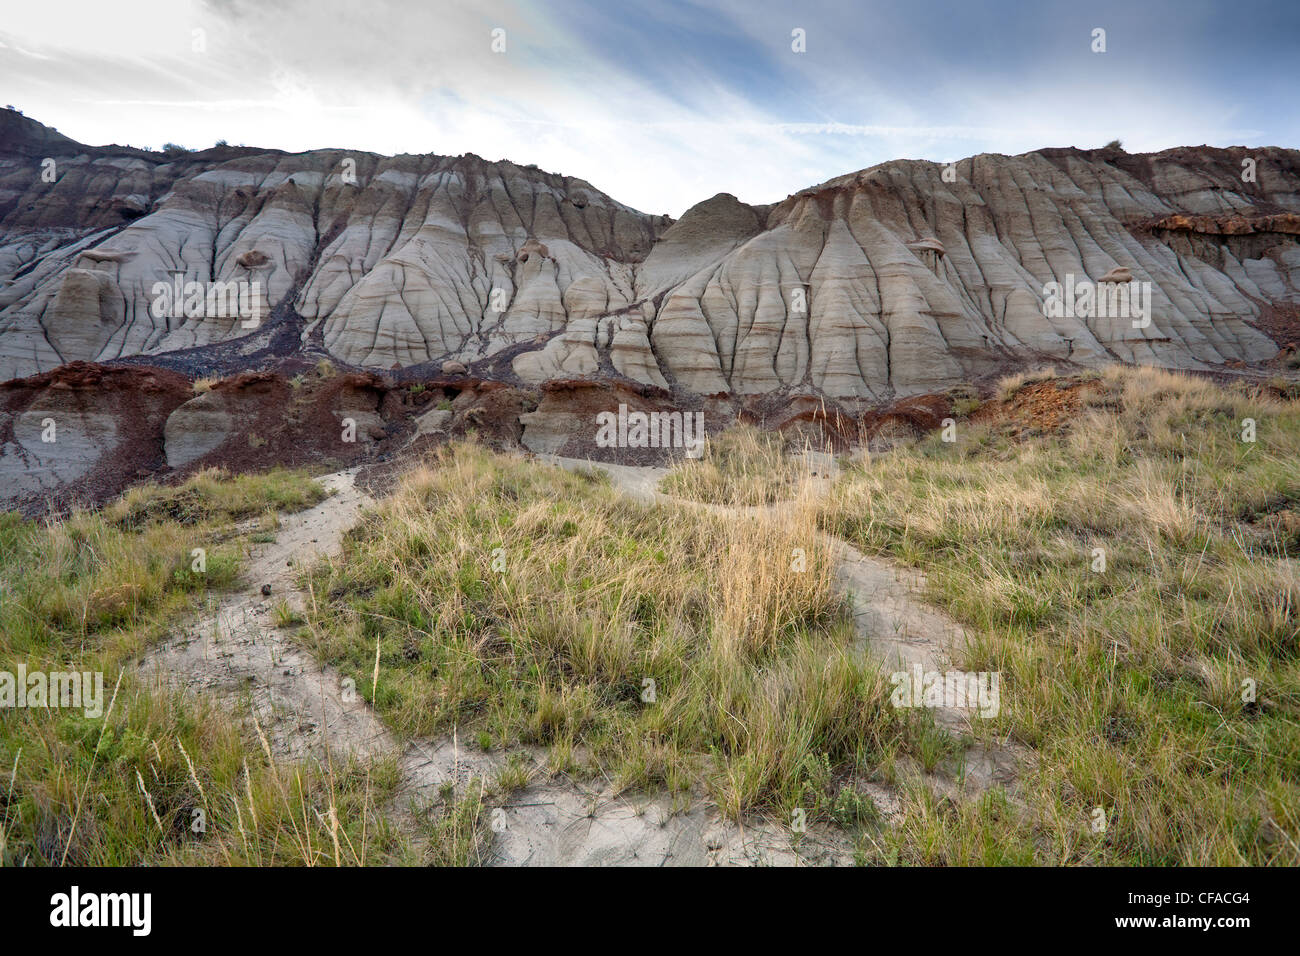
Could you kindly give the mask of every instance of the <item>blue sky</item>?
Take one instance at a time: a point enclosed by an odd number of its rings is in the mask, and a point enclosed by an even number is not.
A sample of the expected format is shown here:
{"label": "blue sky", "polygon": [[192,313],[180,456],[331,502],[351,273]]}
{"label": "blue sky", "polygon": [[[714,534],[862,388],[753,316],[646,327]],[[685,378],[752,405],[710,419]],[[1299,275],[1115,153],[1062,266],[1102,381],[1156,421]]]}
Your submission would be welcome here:
{"label": "blue sky", "polygon": [[[900,156],[945,161],[982,152],[1017,153],[1043,146],[1097,146],[1119,137],[1132,152],[1196,144],[1300,146],[1300,4],[1293,0],[1150,0],[1146,2],[760,2],[667,3],[347,0],[140,0],[117,3],[65,0],[58,5],[10,3],[0,24],[0,99],[84,142],[206,146],[217,140],[293,150],[340,146],[381,152],[479,153],[582,177],[632,207],[674,215],[722,190],[754,203],[772,202],[827,178]],[[1095,28],[1106,30],[1106,53],[1092,52]],[[804,30],[806,52],[791,49],[794,29]],[[492,31],[504,30],[505,52],[492,51]]]}

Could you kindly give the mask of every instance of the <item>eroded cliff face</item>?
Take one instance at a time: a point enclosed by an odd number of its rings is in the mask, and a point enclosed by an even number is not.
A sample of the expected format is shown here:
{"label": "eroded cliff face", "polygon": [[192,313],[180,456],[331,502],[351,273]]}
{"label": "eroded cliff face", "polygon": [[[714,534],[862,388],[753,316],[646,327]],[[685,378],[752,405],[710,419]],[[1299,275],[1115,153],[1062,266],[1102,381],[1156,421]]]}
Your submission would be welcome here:
{"label": "eroded cliff face", "polygon": [[[227,147],[173,157],[120,147],[87,148],[8,111],[0,119],[0,380],[33,374],[73,360],[103,361],[223,347],[227,369],[277,336],[354,366],[387,369],[458,361],[479,375],[527,385],[603,377],[697,395],[791,392],[876,403],[939,389],[1009,365],[1056,359],[1087,365],[1117,360],[1189,368],[1264,361],[1278,350],[1264,330],[1279,311],[1293,319],[1300,304],[1300,152],[1278,149],[1179,149],[1153,155],[1059,150],[966,159],[949,169],[921,161],[894,161],[802,191],[774,207],[752,207],[724,194],[697,205],[676,222],[630,210],[583,181],[471,156],[383,156],[338,150],[293,154]],[[1126,316],[1045,316],[1046,284],[1097,281],[1126,269],[1134,282],[1150,284],[1149,323],[1135,324]],[[235,283],[255,292],[256,329],[244,316],[153,308],[156,283]],[[1255,181],[1242,180],[1245,159],[1254,161]]]}
{"label": "eroded cliff face", "polygon": [[[1300,305],[1300,245],[1285,211],[1300,209],[1295,151],[1256,150],[1258,183],[1241,182],[1243,150],[1172,150],[1125,170],[1126,154],[1056,150],[1016,157],[978,156],[958,163],[945,181],[942,168],[926,162],[895,161],[798,193],[772,210],[762,232],[666,291],[653,325],[652,343],[674,379],[695,391],[766,391],[784,386],[809,387],[837,397],[884,398],[933,390],[999,367],[1008,359],[1056,358],[1087,365],[1119,360],[1189,368],[1265,360],[1276,352],[1275,343],[1251,325],[1269,305]],[[1126,317],[1046,317],[1043,291],[1048,282],[1098,282],[1118,267],[1127,267],[1134,282],[1151,282],[1150,324],[1137,326]],[[643,274],[653,271],[676,226],[647,261]],[[1242,238],[1221,233],[1219,222],[1238,219]]]}

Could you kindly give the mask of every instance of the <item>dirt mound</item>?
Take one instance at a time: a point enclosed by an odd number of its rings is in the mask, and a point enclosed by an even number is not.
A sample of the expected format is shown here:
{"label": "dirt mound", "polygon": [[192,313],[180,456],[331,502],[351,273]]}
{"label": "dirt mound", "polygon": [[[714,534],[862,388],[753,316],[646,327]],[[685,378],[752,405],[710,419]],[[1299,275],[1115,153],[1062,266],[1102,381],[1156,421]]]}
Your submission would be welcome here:
{"label": "dirt mound", "polygon": [[[662,434],[652,427],[653,435],[642,444],[623,423],[632,421],[634,413],[679,415],[683,420],[697,412],[708,431],[719,430],[724,421],[730,422],[733,416],[725,411],[721,422],[716,411],[701,405],[690,407],[676,402],[667,391],[650,386],[637,387],[589,380],[565,380],[545,384],[541,390],[541,399],[535,410],[519,417],[523,426],[522,445],[534,453],[634,465],[660,464],[685,455],[684,442],[662,441]],[[601,439],[599,416],[611,415],[615,430],[613,445]],[[670,435],[684,438],[684,430],[673,429]]]}
{"label": "dirt mound", "polygon": [[61,510],[78,503],[96,503],[119,493],[131,483],[165,468],[163,428],[168,416],[192,394],[190,384],[182,375],[157,369],[107,367],[78,361],[32,377],[0,384],[0,510],[15,509],[30,515],[51,508]]}
{"label": "dirt mound", "polygon": [[971,421],[1006,427],[1013,437],[1025,437],[1062,430],[1075,418],[1083,407],[1086,395],[1100,393],[1104,388],[1099,380],[1050,379],[1023,385],[1005,399],[984,404],[971,415]]}
{"label": "dirt mound", "polygon": [[367,482],[385,465],[398,466],[449,440],[471,435],[497,449],[519,449],[524,427],[519,419],[538,404],[536,394],[498,382],[487,382],[465,376],[438,375],[425,381],[399,381],[383,373],[341,372],[325,363],[291,373],[299,367],[292,361],[275,370],[244,374],[222,381],[176,410],[168,423],[168,457],[173,467],[187,471],[214,464],[233,471],[256,470],[278,465],[339,469],[359,465],[367,467]]}
{"label": "dirt mound", "polygon": [[837,402],[809,394],[798,394],[787,396],[746,396],[736,411],[736,420],[741,423],[779,431],[791,446],[807,445],[813,448],[846,451],[858,440],[859,429],[854,414]]}
{"label": "dirt mound", "polygon": [[130,364],[72,363],[42,374],[0,385],[0,510],[15,509],[29,515],[100,503],[142,480],[173,482],[208,466],[237,473],[281,466],[334,470],[360,465],[368,469],[408,460],[451,438],[471,435],[497,449],[519,448],[525,425],[519,419],[537,406],[537,393],[463,376],[439,376],[423,382],[398,381],[381,373],[341,371],[326,362],[315,365],[293,358],[214,382],[190,380],[179,372]]}
{"label": "dirt mound", "polygon": [[858,421],[858,443],[874,448],[885,448],[898,441],[905,441],[918,438],[941,427],[945,419],[953,416],[953,399],[950,393],[936,393],[909,397],[866,412]]}

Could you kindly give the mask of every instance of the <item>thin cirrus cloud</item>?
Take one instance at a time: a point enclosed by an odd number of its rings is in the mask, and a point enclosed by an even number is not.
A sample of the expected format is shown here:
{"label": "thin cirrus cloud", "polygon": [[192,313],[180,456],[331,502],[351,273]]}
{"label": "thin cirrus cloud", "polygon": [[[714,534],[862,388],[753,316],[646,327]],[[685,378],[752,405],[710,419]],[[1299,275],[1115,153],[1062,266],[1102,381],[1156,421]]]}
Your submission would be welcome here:
{"label": "thin cirrus cloud", "polygon": [[[629,5],[584,1],[447,0],[431,4],[335,0],[273,2],[141,0],[116,5],[66,0],[55,18],[31,4],[15,7],[0,26],[0,85],[24,112],[83,142],[205,146],[218,139],[286,150],[338,147],[380,152],[478,153],[583,177],[634,208],[674,214],[720,191],[760,204],[840,174],[900,156],[945,161],[981,152],[1020,152],[1048,145],[1096,146],[1119,137],[1131,151],[1200,143],[1295,146],[1299,113],[1286,72],[1300,45],[1300,7],[1286,0],[1112,2],[883,3],[805,1],[797,5],[738,0]],[[1091,50],[1095,28],[1106,29],[1106,53]],[[505,53],[492,52],[493,30],[504,30]],[[795,30],[803,30],[806,52],[791,49]]]}

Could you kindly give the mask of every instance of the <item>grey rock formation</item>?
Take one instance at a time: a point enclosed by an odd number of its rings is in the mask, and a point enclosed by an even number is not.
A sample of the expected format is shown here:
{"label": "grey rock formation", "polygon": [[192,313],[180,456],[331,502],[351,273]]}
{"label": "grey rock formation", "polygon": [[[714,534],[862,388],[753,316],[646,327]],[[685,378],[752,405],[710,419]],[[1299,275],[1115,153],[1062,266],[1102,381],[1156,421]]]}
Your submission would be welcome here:
{"label": "grey rock formation", "polygon": [[[243,315],[158,307],[158,283],[227,283],[246,288],[264,323],[274,312],[345,364],[383,369],[422,365],[538,383],[609,375],[684,393],[745,395],[780,390],[875,402],[943,387],[1020,361],[1147,362],[1184,369],[1266,360],[1276,344],[1255,325],[1270,309],[1300,306],[1300,153],[1281,149],[1178,149],[1146,156],[1061,149],[961,160],[953,183],[935,163],[898,160],[829,181],[770,207],[751,207],[724,193],[698,205],[676,222],[631,210],[581,180],[476,157],[380,156],[331,150],[296,155],[227,147],[173,157],[122,147],[85,147],[7,111],[0,127],[0,381],[76,360],[104,360],[240,341],[251,334]],[[1150,323],[1138,325],[1122,316],[1044,313],[1048,284],[1150,282]],[[1257,161],[1258,183],[1241,182],[1241,160]],[[57,179],[45,182],[43,159],[52,159]]]}
{"label": "grey rock formation", "polygon": [[216,392],[207,392],[183,404],[168,417],[164,429],[165,453],[168,467],[180,468],[200,458],[224,444],[236,431],[236,417],[228,406],[227,396]]}

